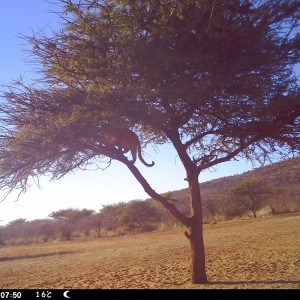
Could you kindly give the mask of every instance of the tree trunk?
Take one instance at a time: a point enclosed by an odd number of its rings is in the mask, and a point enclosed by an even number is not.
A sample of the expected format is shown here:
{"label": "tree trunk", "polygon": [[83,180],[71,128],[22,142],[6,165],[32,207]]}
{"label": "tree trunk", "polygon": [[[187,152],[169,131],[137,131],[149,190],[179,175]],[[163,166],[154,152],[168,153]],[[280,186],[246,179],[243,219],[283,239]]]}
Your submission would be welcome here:
{"label": "tree trunk", "polygon": [[189,181],[189,186],[191,205],[191,221],[190,234],[187,234],[190,240],[192,265],[191,266],[192,283],[197,284],[202,284],[208,282],[206,274],[205,257],[205,252],[203,236],[202,208],[200,192],[198,180],[198,176]]}
{"label": "tree trunk", "polygon": [[256,215],[256,211],[254,199],[250,194],[251,204],[251,210],[254,217],[254,218],[258,217]]}
{"label": "tree trunk", "polygon": [[164,207],[168,209],[173,216],[183,224],[190,228],[190,233],[184,233],[189,238],[191,247],[191,252],[192,268],[191,272],[192,276],[192,283],[196,284],[207,283],[205,263],[205,253],[203,237],[202,210],[201,200],[198,179],[198,175],[196,171],[191,168],[187,174],[187,175],[192,174],[191,176],[186,176],[188,177],[190,197],[191,209],[191,216],[187,217],[177,210],[176,207],[154,191],[136,167],[125,158],[120,157],[117,159],[126,164],[129,169],[143,187],[146,193],[154,199],[160,202]]}
{"label": "tree trunk", "polygon": [[271,204],[269,204],[271,211],[272,215],[275,215],[276,213],[276,209],[274,204],[274,206]]}

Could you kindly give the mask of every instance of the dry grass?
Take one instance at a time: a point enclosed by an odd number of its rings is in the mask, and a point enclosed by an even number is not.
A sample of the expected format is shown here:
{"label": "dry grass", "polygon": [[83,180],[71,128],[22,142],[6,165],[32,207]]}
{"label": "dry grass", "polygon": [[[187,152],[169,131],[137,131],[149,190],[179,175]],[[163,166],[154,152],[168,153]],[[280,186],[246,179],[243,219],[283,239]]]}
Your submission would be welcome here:
{"label": "dry grass", "polygon": [[25,288],[61,288],[65,289],[74,288],[92,289],[109,288],[205,288],[213,289],[228,288],[282,288],[287,289],[300,287],[300,214],[262,218],[255,220],[244,220],[212,225],[205,225],[205,240],[207,259],[207,271],[210,284],[198,286],[190,284],[189,263],[189,242],[183,235],[184,229],[179,229],[128,236],[103,238],[89,241],[53,242],[28,246],[9,246],[0,248],[0,288],[4,289]]}

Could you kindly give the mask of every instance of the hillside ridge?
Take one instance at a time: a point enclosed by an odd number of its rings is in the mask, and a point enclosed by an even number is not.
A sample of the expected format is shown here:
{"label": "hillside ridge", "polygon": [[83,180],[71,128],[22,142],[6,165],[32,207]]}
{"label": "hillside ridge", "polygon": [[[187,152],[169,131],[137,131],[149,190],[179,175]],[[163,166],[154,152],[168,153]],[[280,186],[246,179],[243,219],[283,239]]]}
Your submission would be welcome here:
{"label": "hillside ridge", "polygon": [[[265,181],[266,186],[287,186],[298,184],[300,185],[300,157],[294,157],[286,160],[255,168],[254,170],[247,171],[243,173],[229,176],[225,176],[220,178],[210,180],[199,184],[201,191],[212,189],[221,191],[222,190],[227,189],[243,181],[251,179],[258,178]],[[182,198],[188,196],[188,188],[177,190],[171,192],[172,198]]]}

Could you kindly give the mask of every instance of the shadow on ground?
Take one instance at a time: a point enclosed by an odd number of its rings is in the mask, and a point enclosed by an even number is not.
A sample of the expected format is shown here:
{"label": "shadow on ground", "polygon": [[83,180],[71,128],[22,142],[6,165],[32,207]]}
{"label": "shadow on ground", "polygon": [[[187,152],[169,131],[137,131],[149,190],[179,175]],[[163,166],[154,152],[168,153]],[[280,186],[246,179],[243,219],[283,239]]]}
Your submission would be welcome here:
{"label": "shadow on ground", "polygon": [[62,255],[71,254],[75,252],[73,251],[58,251],[60,252],[45,253],[41,254],[29,255],[20,256],[6,257],[0,257],[0,262],[6,261],[17,260],[26,259],[37,258],[41,258],[51,256]]}

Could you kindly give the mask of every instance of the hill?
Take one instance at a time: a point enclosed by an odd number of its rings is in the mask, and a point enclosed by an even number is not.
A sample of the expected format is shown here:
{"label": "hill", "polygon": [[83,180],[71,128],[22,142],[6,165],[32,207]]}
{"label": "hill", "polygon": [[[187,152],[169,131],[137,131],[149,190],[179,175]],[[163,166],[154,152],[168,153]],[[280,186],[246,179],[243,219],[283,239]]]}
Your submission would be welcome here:
{"label": "hill", "polygon": [[[260,182],[267,193],[264,195],[265,199],[264,204],[273,206],[275,213],[294,211],[300,210],[300,157],[290,159],[265,166],[237,175],[224,177],[205,182],[200,184],[200,188],[202,196],[204,208],[207,215],[207,206],[216,206],[223,207],[228,204],[228,191],[244,182],[256,180]],[[179,205],[183,211],[187,211],[189,205],[187,200],[188,196],[188,189],[181,189],[183,190],[172,191],[170,197],[177,200],[177,205]]]}
{"label": "hill", "polygon": [[[229,188],[243,181],[256,178],[259,178],[265,182],[265,185],[270,187],[275,186],[292,186],[296,188],[298,185],[300,188],[300,157],[294,158],[264,166],[238,175],[228,176],[208,181],[200,184],[200,188],[202,191],[217,190],[221,191]],[[177,190],[172,192],[172,198],[180,198],[188,196],[188,188],[185,189]]]}

